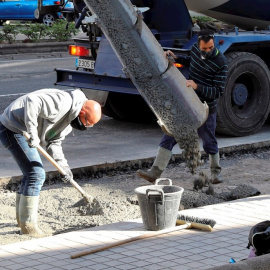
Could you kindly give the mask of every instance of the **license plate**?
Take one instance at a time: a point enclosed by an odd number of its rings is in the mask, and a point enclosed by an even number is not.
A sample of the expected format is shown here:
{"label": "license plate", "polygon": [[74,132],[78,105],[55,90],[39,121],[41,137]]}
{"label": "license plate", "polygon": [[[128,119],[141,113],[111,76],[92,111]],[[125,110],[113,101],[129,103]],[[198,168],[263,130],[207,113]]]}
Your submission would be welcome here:
{"label": "license plate", "polygon": [[76,67],[81,68],[90,69],[94,69],[95,63],[95,61],[82,59],[76,59]]}

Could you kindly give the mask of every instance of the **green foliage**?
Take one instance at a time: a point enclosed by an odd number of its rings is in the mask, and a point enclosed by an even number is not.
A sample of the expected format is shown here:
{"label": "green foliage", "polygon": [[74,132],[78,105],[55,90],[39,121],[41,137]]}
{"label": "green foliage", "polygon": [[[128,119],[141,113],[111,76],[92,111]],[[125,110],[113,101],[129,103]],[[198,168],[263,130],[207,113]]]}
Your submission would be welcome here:
{"label": "green foliage", "polygon": [[72,36],[77,34],[80,31],[77,29],[75,29],[75,23],[69,23],[67,28],[67,20],[60,19],[55,22],[52,26],[47,26],[41,23],[33,23],[29,22],[24,24],[5,24],[0,31],[0,43],[8,43],[10,44],[15,42],[16,35],[20,34],[24,34],[31,42],[39,42],[43,39],[47,37],[54,40],[59,42],[63,41],[67,41],[72,38]]}
{"label": "green foliage", "polygon": [[1,31],[0,34],[0,43],[3,43],[5,41],[5,37],[3,33]]}
{"label": "green foliage", "polygon": [[20,32],[18,32],[18,26],[15,24],[16,25],[4,24],[4,26],[3,26],[1,31],[0,34],[2,36],[3,40],[7,41],[10,45],[11,44],[15,42],[16,35]]}
{"label": "green foliage", "polygon": [[54,38],[55,40],[60,42],[69,40],[73,35],[77,34],[79,30],[77,29],[75,29],[75,23],[73,22],[68,23],[64,20],[56,20],[56,21],[48,30],[48,35],[50,38]]}
{"label": "green foliage", "polygon": [[205,23],[209,22],[213,22],[214,20],[213,18],[205,16],[195,16],[193,17],[192,18],[193,22]]}
{"label": "green foliage", "polygon": [[44,38],[48,33],[48,27],[43,24],[35,23],[31,24],[30,22],[30,24],[26,24],[20,27],[20,33],[21,33],[28,37],[27,38],[33,42],[40,42],[40,39]]}

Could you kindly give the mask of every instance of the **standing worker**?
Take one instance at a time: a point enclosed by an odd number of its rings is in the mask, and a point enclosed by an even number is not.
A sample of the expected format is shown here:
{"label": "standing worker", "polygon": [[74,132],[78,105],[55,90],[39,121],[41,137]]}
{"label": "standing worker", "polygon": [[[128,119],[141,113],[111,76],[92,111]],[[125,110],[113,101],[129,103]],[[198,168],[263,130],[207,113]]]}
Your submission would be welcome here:
{"label": "standing worker", "polygon": [[[92,100],[88,100],[81,90],[76,90],[68,92],[56,89],[42,89],[23,96],[11,103],[0,117],[0,141],[11,153],[23,173],[20,189],[16,196],[16,216],[18,224],[21,229],[21,234],[28,234],[35,237],[41,237],[46,235],[39,228],[37,223],[39,196],[42,187],[46,176],[40,156],[36,147],[40,144],[46,147],[47,151],[66,172],[66,175],[62,177],[63,181],[68,182],[74,177],[64,156],[62,149],[62,142],[68,134],[72,131],[72,127],[79,130],[85,130],[98,122],[101,117],[101,109],[100,104]],[[23,137],[23,132],[28,132],[30,136],[29,142]]]}
{"label": "standing worker", "polygon": [[[224,91],[227,75],[228,68],[226,58],[215,46],[214,39],[214,35],[212,31],[208,29],[203,29],[198,34],[198,41],[192,47],[190,56],[183,56],[178,58],[170,51],[164,52],[165,57],[172,56],[177,62],[189,67],[189,78],[186,82],[186,86],[192,88],[196,93],[202,102],[206,102],[209,107],[209,115],[206,121],[202,126],[198,128],[198,136],[202,139],[204,151],[209,154],[211,175],[211,183],[216,184],[223,182],[220,176],[221,170],[219,162],[219,153],[217,140],[215,136],[217,108],[217,99],[221,96]],[[150,182],[153,182],[160,177],[162,173],[168,164],[172,154],[172,150],[176,143],[175,139],[171,136],[164,134],[159,147],[154,163],[148,171],[138,170],[137,173],[140,177],[145,179]]]}

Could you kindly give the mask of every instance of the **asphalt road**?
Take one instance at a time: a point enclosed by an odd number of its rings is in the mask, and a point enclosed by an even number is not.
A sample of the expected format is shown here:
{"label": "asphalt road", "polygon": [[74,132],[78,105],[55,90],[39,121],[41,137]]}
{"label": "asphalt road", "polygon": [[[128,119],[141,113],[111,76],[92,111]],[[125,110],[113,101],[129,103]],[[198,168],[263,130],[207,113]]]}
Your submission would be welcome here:
{"label": "asphalt road", "polygon": [[[63,143],[63,149],[71,168],[80,168],[95,165],[133,160],[140,162],[141,159],[153,158],[156,154],[157,148],[163,133],[156,124],[142,124],[117,121],[107,117],[103,117],[103,119],[94,127],[85,132],[81,132],[77,131],[69,135]],[[14,100],[21,95],[41,88],[54,87],[55,77],[54,68],[74,68],[74,58],[54,58],[50,59],[45,59],[33,60],[29,59],[8,61],[0,61],[0,78],[1,82],[0,91],[0,113]],[[220,148],[224,149],[229,147],[257,145],[269,144],[270,126],[265,126],[261,131],[254,135],[240,138],[220,136],[218,138]],[[0,178],[20,175],[22,174],[7,150],[0,145]],[[44,159],[44,163],[46,171],[56,170]],[[180,149],[176,146],[173,151],[176,155],[180,153]]]}
{"label": "asphalt road", "polygon": [[[107,117],[103,117],[103,119],[94,127],[85,132],[75,132],[69,135],[65,141],[63,147],[71,167],[85,166],[109,162],[113,162],[117,160],[124,160],[128,157],[143,157],[146,152],[146,156],[153,156],[159,141],[163,133],[156,124],[149,125],[134,123],[119,122]],[[15,99],[24,94],[43,88],[52,88],[67,89],[69,88],[58,86],[54,86],[56,75],[53,68],[61,68],[74,69],[75,61],[73,57],[61,58],[29,59],[29,54],[25,59],[8,61],[0,61],[0,79],[1,83],[0,90],[0,114]],[[21,175],[21,173],[8,151],[0,145],[0,177]],[[47,171],[55,169],[44,159],[44,164]]]}
{"label": "asphalt road", "polygon": [[1,83],[0,90],[0,96],[1,100],[0,105],[0,113],[14,100],[20,96],[27,93],[40,89],[45,88],[50,88],[67,89],[69,88],[54,85],[56,78],[56,72],[53,70],[56,68],[63,68],[73,69],[75,65],[75,59],[72,57],[67,57],[65,58],[56,58],[34,59],[15,60],[5,61],[0,61],[0,79]]}

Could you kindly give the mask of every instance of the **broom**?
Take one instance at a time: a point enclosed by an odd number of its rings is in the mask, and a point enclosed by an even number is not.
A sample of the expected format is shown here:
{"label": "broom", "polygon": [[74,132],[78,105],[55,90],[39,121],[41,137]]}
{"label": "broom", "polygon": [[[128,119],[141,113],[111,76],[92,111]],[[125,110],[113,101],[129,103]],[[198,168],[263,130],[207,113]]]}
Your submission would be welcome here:
{"label": "broom", "polygon": [[182,214],[183,215],[178,215],[177,218],[176,224],[181,226],[177,226],[158,231],[153,231],[147,234],[142,235],[118,241],[114,243],[108,244],[102,246],[88,251],[82,252],[72,255],[71,254],[71,259],[73,259],[87,255],[99,252],[114,247],[128,243],[149,238],[168,233],[184,229],[197,229],[209,232],[211,232],[216,223],[216,221],[211,219],[195,217],[190,216],[186,216]]}

